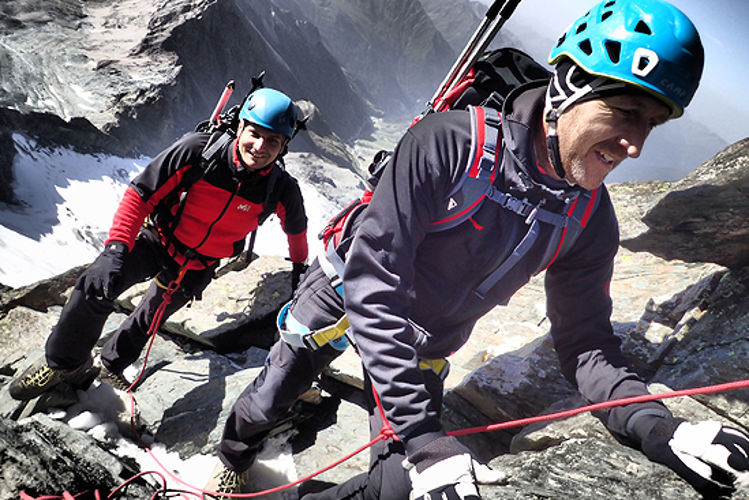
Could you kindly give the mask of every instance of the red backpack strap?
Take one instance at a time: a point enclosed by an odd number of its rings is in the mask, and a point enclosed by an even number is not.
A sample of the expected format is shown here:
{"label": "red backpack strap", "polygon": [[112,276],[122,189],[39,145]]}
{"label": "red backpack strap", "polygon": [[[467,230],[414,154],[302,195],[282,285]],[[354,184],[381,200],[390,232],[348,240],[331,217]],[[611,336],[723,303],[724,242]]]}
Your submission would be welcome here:
{"label": "red backpack strap", "polygon": [[556,227],[545,254],[536,273],[539,273],[546,269],[557,259],[565,255],[574,244],[586,226],[592,215],[600,203],[602,186],[591,191],[585,191],[578,197],[568,202],[565,212],[568,218],[568,223],[563,227]]}
{"label": "red backpack strap", "polygon": [[441,214],[431,223],[428,232],[437,232],[455,227],[469,218],[477,211],[487,194],[491,189],[496,174],[497,166],[501,160],[500,156],[501,146],[501,117],[495,109],[470,106],[469,111],[471,115],[471,147],[465,171],[457,184],[444,202]]}

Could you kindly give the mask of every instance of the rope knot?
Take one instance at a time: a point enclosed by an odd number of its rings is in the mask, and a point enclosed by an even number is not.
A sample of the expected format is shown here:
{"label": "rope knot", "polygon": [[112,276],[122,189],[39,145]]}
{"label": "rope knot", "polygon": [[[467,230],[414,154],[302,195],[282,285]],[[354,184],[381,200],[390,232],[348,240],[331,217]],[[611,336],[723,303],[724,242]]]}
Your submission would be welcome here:
{"label": "rope knot", "polygon": [[383,440],[393,439],[394,440],[399,440],[397,436],[393,430],[388,423],[385,423],[381,429],[380,434]]}

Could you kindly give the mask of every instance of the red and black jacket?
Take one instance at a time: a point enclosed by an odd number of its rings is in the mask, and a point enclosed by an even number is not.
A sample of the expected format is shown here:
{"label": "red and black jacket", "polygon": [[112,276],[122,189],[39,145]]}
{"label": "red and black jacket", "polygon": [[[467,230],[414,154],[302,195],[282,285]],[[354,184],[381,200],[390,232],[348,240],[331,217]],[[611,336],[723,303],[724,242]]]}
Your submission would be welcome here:
{"label": "red and black jacket", "polygon": [[[245,237],[257,227],[266,201],[275,204],[271,211],[277,214],[288,239],[290,259],[294,262],[303,262],[309,256],[306,236],[307,222],[301,192],[295,179],[275,163],[261,171],[251,172],[243,167],[238,157],[235,140],[222,147],[207,166],[202,164],[201,154],[211,135],[204,133],[189,133],[155,157],[128,187],[114,217],[107,241],[122,241],[131,249],[146,217],[151,216],[166,248],[178,264],[187,263],[188,269],[201,269],[220,259],[237,255],[243,250]],[[186,181],[195,173],[192,169],[204,169],[197,181]]]}

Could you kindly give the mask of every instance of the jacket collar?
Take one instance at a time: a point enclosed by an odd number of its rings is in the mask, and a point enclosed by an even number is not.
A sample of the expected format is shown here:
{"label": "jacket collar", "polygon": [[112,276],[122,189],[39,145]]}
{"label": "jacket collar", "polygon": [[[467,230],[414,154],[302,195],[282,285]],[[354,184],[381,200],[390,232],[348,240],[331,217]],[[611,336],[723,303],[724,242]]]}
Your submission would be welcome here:
{"label": "jacket collar", "polygon": [[548,80],[539,80],[522,85],[512,91],[508,96],[503,106],[502,128],[504,151],[502,166],[505,178],[511,189],[543,197],[551,196],[558,199],[564,199],[581,194],[585,190],[577,186],[573,187],[563,181],[553,179],[540,167],[535,150],[535,136],[542,121],[545,92]]}

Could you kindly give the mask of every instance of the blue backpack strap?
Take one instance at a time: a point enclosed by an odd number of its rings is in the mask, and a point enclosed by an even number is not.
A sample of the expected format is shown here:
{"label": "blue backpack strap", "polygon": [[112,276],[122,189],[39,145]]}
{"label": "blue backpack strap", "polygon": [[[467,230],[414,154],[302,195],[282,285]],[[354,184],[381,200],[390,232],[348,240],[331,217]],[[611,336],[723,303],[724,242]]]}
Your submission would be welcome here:
{"label": "blue backpack strap", "polygon": [[348,206],[344,215],[337,216],[337,221],[344,217],[343,225],[340,230],[341,238],[337,243],[334,235],[330,235],[327,241],[324,245],[324,254],[318,259],[322,270],[330,280],[332,286],[341,297],[344,295],[342,278],[345,262],[341,255],[337,252],[337,248],[343,238],[354,237],[351,233],[351,226],[358,217],[361,211],[367,207],[367,203],[353,203]]}
{"label": "blue backpack strap", "polygon": [[574,244],[586,226],[588,222],[600,203],[602,186],[591,191],[584,191],[581,195],[576,198],[569,200],[565,209],[565,213],[568,218],[568,223],[563,227],[556,227],[536,274],[541,272],[546,269],[557,259],[565,255]]}
{"label": "blue backpack strap", "polygon": [[524,200],[520,200],[505,193],[495,192],[496,196],[489,197],[505,208],[525,217],[525,222],[530,225],[528,232],[505,260],[486,277],[473,293],[483,300],[490,289],[494,287],[507,273],[511,268],[515,266],[534,245],[540,232],[540,223],[552,224],[555,228],[564,227],[567,223],[567,216],[551,212],[538,206],[533,205]]}
{"label": "blue backpack strap", "polygon": [[500,143],[500,135],[501,117],[496,109],[469,106],[471,130],[471,147],[465,172],[459,182],[450,193],[440,215],[430,225],[428,232],[436,232],[445,230],[455,227],[471,217],[478,209],[492,186],[496,173],[496,167],[500,162],[498,155]]}
{"label": "blue backpack strap", "polygon": [[[428,232],[436,232],[453,228],[471,217],[478,209],[486,196],[496,189],[492,186],[499,161],[497,156],[500,143],[500,132],[501,118],[496,109],[469,106],[472,139],[471,147],[465,171],[460,181],[449,194],[446,207],[437,219],[431,223]],[[319,260],[322,269],[338,293],[343,296],[342,279],[344,260],[336,250],[338,244],[332,235],[324,245],[324,254]],[[357,218],[358,212],[366,207],[366,203],[353,203],[342,212],[346,219],[340,234],[347,235],[349,231],[349,223]],[[334,226],[341,214],[329,223],[330,227]]]}
{"label": "blue backpack strap", "polygon": [[593,212],[597,207],[600,197],[599,189],[592,191],[586,191],[580,196],[571,197],[567,202],[562,213],[555,213],[531,204],[525,200],[520,200],[505,193],[497,192],[492,192],[488,197],[502,206],[526,218],[526,224],[530,225],[528,232],[507,258],[483,280],[474,292],[479,298],[484,299],[489,290],[494,287],[511,268],[520,261],[533,245],[538,237],[541,222],[554,226],[552,235],[536,274],[546,269],[554,260],[568,251],[582,232]]}

